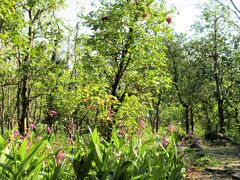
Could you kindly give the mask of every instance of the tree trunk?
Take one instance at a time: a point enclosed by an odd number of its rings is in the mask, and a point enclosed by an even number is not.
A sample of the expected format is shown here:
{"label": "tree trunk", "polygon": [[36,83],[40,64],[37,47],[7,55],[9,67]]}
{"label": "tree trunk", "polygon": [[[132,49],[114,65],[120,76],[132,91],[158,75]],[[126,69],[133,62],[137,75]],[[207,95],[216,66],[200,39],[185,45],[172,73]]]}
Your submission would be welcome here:
{"label": "tree trunk", "polygon": [[[20,83],[18,84],[17,95],[16,107],[17,113],[17,117],[18,127],[22,126],[21,125],[21,120],[20,122],[21,116],[20,118],[21,112],[20,100],[21,88],[21,84]],[[9,123],[10,125],[10,122]]]}
{"label": "tree trunk", "polygon": [[193,135],[194,129],[194,121],[193,112],[193,108],[194,107],[190,106],[190,117],[191,131]]}
{"label": "tree trunk", "polygon": [[240,133],[240,123],[238,117],[239,113],[238,108],[235,107],[234,110],[235,108],[235,115],[234,113],[236,123],[239,131]]}
{"label": "tree trunk", "polygon": [[24,134],[26,128],[26,124],[27,112],[28,107],[27,90],[27,75],[24,75],[24,76],[21,83],[21,113],[19,123],[19,132],[20,134]]}
{"label": "tree trunk", "polygon": [[185,114],[186,128],[186,134],[189,134],[189,104],[186,104],[184,105],[185,109]]}
{"label": "tree trunk", "polygon": [[5,95],[4,88],[2,85],[2,99],[1,103],[2,101],[1,110],[1,132],[3,135],[4,131],[4,119],[5,121],[4,117],[5,115],[4,114],[5,100]]}
{"label": "tree trunk", "polygon": [[156,126],[156,132],[158,132],[160,119],[159,112],[159,106],[156,110],[156,123],[155,128]]}
{"label": "tree trunk", "polygon": [[[117,72],[113,82],[111,84],[111,95],[117,98],[120,103],[122,102],[126,93],[127,92],[123,92],[123,94],[119,95],[117,92],[117,90],[119,87],[120,82],[124,74],[124,73],[129,65],[131,59],[129,57],[127,61],[126,62],[126,57],[128,53],[130,46],[133,42],[133,38],[132,36],[134,32],[132,27],[130,27],[129,30],[126,43],[125,43],[124,47],[121,51],[121,57],[120,62],[118,66]],[[107,137],[109,141],[112,133],[112,128],[115,123],[115,119],[114,116],[112,122],[109,123],[108,128]],[[115,108],[113,107],[110,108],[113,109],[115,113],[116,114],[118,110],[118,107]]]}
{"label": "tree trunk", "polygon": [[218,102],[218,107],[219,119],[220,129],[220,133],[224,134],[225,133],[224,126],[224,114],[223,101],[221,98]]}
{"label": "tree trunk", "polygon": [[217,20],[218,20],[217,17],[214,21],[214,47],[213,58],[214,64],[213,62],[214,70],[214,77],[216,85],[216,94],[215,94],[218,106],[218,113],[220,129],[220,133],[225,133],[224,130],[224,112],[223,99],[221,95],[221,91],[220,74],[220,69],[218,59],[219,59],[218,50],[218,44],[217,39],[218,33],[217,29],[218,31]]}

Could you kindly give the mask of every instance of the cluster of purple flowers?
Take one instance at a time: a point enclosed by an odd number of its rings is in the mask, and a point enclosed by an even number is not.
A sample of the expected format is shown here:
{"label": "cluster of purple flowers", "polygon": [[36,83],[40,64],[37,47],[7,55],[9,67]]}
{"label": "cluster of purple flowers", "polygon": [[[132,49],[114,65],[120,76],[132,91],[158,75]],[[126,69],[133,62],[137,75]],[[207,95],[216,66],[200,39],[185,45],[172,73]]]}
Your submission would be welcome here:
{"label": "cluster of purple flowers", "polygon": [[139,135],[140,137],[145,129],[145,124],[144,117],[142,116],[138,123],[138,127],[136,131],[135,130],[135,135],[139,137]]}
{"label": "cluster of purple flowers", "polygon": [[[13,133],[12,138],[13,141],[17,140],[19,143],[22,143],[25,137],[26,139],[27,137],[27,149],[31,148],[30,147],[30,142],[31,130],[34,130],[32,131],[36,130],[36,125],[34,123],[30,124],[30,127],[28,128],[27,129],[23,135],[20,134],[19,131],[15,130]],[[10,142],[11,144],[11,141]]]}
{"label": "cluster of purple flowers", "polygon": [[[53,157],[55,160],[57,164],[57,165],[61,165],[62,164],[65,157],[65,153],[64,155],[62,148],[64,147],[60,146],[59,148],[60,150],[54,155],[53,156]],[[53,145],[52,144],[49,148],[50,152],[53,153],[55,149],[55,146]]]}
{"label": "cluster of purple flowers", "polygon": [[72,134],[73,136],[76,129],[76,125],[73,121],[69,123],[68,123],[67,127],[67,131],[69,134],[70,135],[72,136]]}
{"label": "cluster of purple flowers", "polygon": [[138,128],[141,130],[145,130],[145,123],[143,118],[142,117],[138,123]]}
{"label": "cluster of purple flowers", "polygon": [[46,131],[49,136],[51,133],[51,128],[49,127],[47,127]]}
{"label": "cluster of purple flowers", "polygon": [[108,111],[107,120],[112,121],[114,117],[115,112],[112,108],[111,106]]}
{"label": "cluster of purple flowers", "polygon": [[14,132],[14,137],[17,138],[20,134],[16,129]]}
{"label": "cluster of purple flowers", "polygon": [[169,141],[166,137],[163,137],[162,140],[162,144],[165,149],[167,148],[170,142]]}
{"label": "cluster of purple flowers", "polygon": [[51,118],[55,118],[57,115],[57,111],[51,110],[50,109],[48,114]]}
{"label": "cluster of purple flowers", "polygon": [[65,157],[65,155],[61,149],[55,157],[57,164],[57,165],[61,165]]}
{"label": "cluster of purple flowers", "polygon": [[118,125],[119,133],[118,131],[118,136],[121,137],[125,137],[126,133],[126,131],[124,125],[122,121],[120,121]]}
{"label": "cluster of purple flowers", "polygon": [[36,125],[33,121],[30,125],[30,127],[34,132],[37,128]]}

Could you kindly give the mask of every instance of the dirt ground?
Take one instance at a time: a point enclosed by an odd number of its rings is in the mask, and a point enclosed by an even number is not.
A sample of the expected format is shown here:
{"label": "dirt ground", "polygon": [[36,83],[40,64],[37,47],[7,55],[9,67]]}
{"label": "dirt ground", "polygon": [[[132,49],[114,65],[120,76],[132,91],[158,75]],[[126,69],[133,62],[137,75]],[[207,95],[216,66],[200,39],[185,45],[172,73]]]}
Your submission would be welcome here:
{"label": "dirt ground", "polygon": [[191,179],[206,180],[210,179],[219,180],[225,180],[240,179],[240,147],[232,146],[228,147],[218,146],[212,146],[208,145],[206,146],[202,146],[202,153],[206,156],[213,157],[217,159],[220,163],[219,165],[212,167],[207,167],[200,171],[200,170],[192,168],[187,172],[187,176],[186,179]]}

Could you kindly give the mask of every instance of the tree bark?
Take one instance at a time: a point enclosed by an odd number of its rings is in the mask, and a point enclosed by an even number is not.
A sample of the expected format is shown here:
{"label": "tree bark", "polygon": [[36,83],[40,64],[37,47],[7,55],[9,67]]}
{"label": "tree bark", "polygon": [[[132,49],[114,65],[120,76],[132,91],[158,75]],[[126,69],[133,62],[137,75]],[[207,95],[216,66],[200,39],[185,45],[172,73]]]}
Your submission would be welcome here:
{"label": "tree bark", "polygon": [[19,132],[20,134],[24,134],[26,127],[26,123],[27,111],[28,107],[27,90],[27,76],[26,73],[23,77],[22,81],[21,82],[21,114],[19,124]]}
{"label": "tree bark", "polygon": [[179,87],[178,82],[178,74],[176,62],[173,59],[173,69],[174,71],[173,80],[174,78],[173,82],[175,87],[177,91],[177,95],[180,102],[185,109],[185,121],[186,134],[189,134],[189,103],[183,100]]}
{"label": "tree bark", "polygon": [[190,128],[189,123],[189,104],[184,104],[185,110],[185,121],[186,125],[185,123],[186,129],[186,134],[189,134],[189,126]]}
{"label": "tree bark", "polygon": [[5,96],[4,87],[2,87],[2,99],[1,104],[2,102],[1,109],[1,132],[3,135],[4,131],[4,119],[5,121],[4,117],[5,115],[4,114],[5,110],[4,112],[5,102]]}
{"label": "tree bark", "polygon": [[[20,83],[21,85],[21,110],[19,122],[19,132],[20,134],[24,134],[26,128],[26,124],[28,124],[27,120],[28,114],[29,103],[28,94],[28,81],[29,71],[29,67],[26,65],[24,68],[23,76]],[[28,43],[27,52],[23,60],[23,63],[25,63],[31,59],[30,55],[30,51],[32,47],[33,37],[33,26],[35,18],[35,16],[33,20],[32,13],[32,9],[31,7],[28,11],[29,20],[28,33]],[[24,65],[26,64],[22,64],[20,65]]]}
{"label": "tree bark", "polygon": [[190,106],[190,119],[191,129],[192,135],[194,132],[194,119],[193,110],[193,106]]}
{"label": "tree bark", "polygon": [[218,113],[220,129],[220,133],[225,133],[224,126],[224,112],[223,99],[221,95],[221,90],[220,73],[220,69],[218,59],[219,59],[218,50],[218,44],[217,40],[218,32],[218,28],[217,23],[218,19],[217,17],[214,21],[214,43],[213,58],[214,64],[213,62],[214,68],[214,77],[216,85],[216,92],[215,96],[217,101],[218,107]]}

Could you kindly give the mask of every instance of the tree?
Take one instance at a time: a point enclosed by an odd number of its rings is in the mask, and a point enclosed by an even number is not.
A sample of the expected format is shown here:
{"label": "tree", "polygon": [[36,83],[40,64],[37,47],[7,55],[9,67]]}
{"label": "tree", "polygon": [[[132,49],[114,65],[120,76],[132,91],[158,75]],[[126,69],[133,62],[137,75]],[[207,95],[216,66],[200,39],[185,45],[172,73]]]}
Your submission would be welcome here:
{"label": "tree", "polygon": [[223,2],[219,0],[215,0],[216,2],[222,6],[227,8],[231,10],[230,11],[240,20],[240,10],[238,6],[239,5],[240,5],[237,1],[233,0],[229,0],[227,4],[226,4]]}
{"label": "tree", "polygon": [[203,74],[199,66],[201,65],[194,55],[196,53],[194,48],[196,44],[191,40],[187,38],[185,34],[176,34],[174,40],[166,42],[168,49],[166,50],[167,56],[169,60],[168,63],[168,67],[171,74],[173,83],[174,89],[172,89],[172,96],[177,98],[179,103],[183,106],[184,110],[185,126],[185,130],[186,134],[192,133],[194,132],[194,106],[198,105],[199,98],[199,94],[203,86],[205,85],[203,79],[201,78]]}
{"label": "tree", "polygon": [[[54,11],[58,8],[62,6],[63,2],[62,0],[52,1],[44,0],[46,1],[6,1],[7,5],[9,2],[10,9],[14,12],[9,16],[5,16],[2,20],[1,26],[1,30],[5,33],[6,37],[2,41],[2,46],[7,47],[9,43],[12,49],[8,52],[11,54],[8,64],[13,66],[13,67],[17,65],[16,77],[13,78],[18,79],[16,83],[17,87],[17,98],[16,102],[17,112],[17,120],[19,128],[20,133],[23,134],[28,126],[29,118],[30,104],[32,100],[39,97],[39,93],[38,95],[31,96],[33,93],[35,83],[41,73],[38,68],[42,65],[43,60],[47,60],[49,56],[44,54],[51,49],[54,45],[52,37],[54,37],[56,33],[60,33],[55,31],[54,26],[56,26]],[[3,15],[5,12],[3,8]]]}
{"label": "tree", "polygon": [[229,40],[233,34],[226,28],[228,24],[226,20],[229,16],[229,11],[225,8],[216,5],[214,8],[210,8],[210,6],[206,7],[203,12],[202,17],[202,21],[195,24],[196,36],[197,36],[196,40],[202,45],[200,45],[205,58],[211,62],[210,70],[208,68],[209,78],[214,80],[214,90],[213,94],[216,100],[217,104],[219,124],[220,133],[224,133],[225,121],[225,107],[224,103],[226,99],[225,93],[228,85],[226,78],[229,71],[227,67],[230,62],[226,60],[227,55],[227,51],[230,47],[228,43]]}
{"label": "tree", "polygon": [[[92,30],[92,32],[83,43],[85,50],[85,54],[82,58],[83,68],[85,72],[85,82],[87,83],[97,84],[101,81],[101,86],[107,90],[121,105],[127,93],[129,96],[134,95],[140,98],[140,93],[144,93],[151,83],[151,90],[153,86],[155,91],[166,84],[165,83],[168,79],[164,78],[166,73],[163,69],[165,64],[163,39],[165,35],[168,36],[169,31],[168,24],[165,20],[169,12],[167,11],[163,2],[159,3],[152,0],[142,1],[118,0],[110,3],[107,1],[101,1],[101,6],[94,12],[92,12],[85,16],[83,16],[84,21],[83,24]],[[120,106],[113,106],[113,108],[116,114]],[[160,31],[163,28],[167,29],[167,32]],[[110,129],[115,122],[113,121],[110,125]]]}

